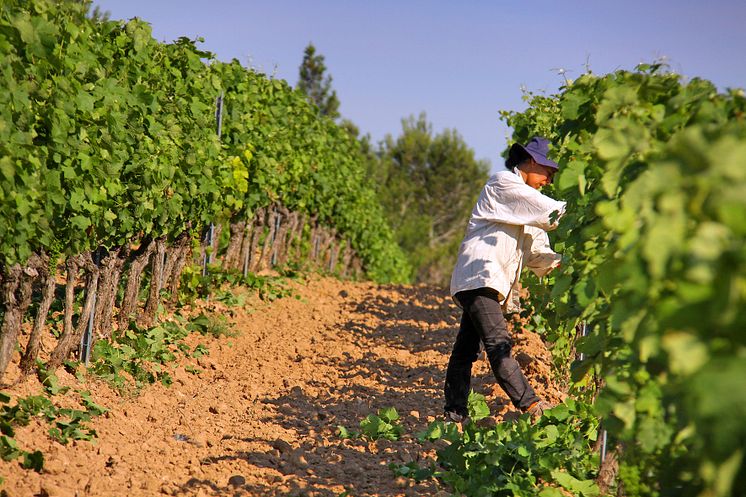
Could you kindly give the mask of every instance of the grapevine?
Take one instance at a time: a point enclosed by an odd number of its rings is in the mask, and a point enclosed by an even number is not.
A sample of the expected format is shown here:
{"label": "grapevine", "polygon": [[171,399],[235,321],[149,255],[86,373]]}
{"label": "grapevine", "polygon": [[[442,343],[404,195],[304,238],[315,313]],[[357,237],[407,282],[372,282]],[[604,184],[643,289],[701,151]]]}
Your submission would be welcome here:
{"label": "grapevine", "polygon": [[[743,330],[746,319],[746,253],[744,245],[746,230],[746,175],[742,166],[746,160],[746,100],[740,90],[721,93],[708,81],[696,79],[687,82],[657,65],[642,65],[634,71],[621,71],[600,77],[588,73],[567,85],[559,95],[529,97],[531,107],[523,113],[505,114],[519,143],[536,133],[545,134],[558,146],[554,155],[565,166],[556,179],[553,194],[569,202],[567,213],[554,237],[556,249],[566,258],[549,291],[535,284],[531,292],[544,317],[547,330],[559,343],[560,354],[573,344],[576,325],[585,321],[591,334],[574,342],[585,359],[572,365],[576,388],[592,385],[594,376],[603,383],[595,405],[604,425],[619,444],[621,460],[620,476],[627,495],[727,495],[744,483],[743,447],[746,434],[741,421],[746,413],[746,397],[734,382],[746,375]],[[539,112],[544,115],[539,129],[535,119]]]}

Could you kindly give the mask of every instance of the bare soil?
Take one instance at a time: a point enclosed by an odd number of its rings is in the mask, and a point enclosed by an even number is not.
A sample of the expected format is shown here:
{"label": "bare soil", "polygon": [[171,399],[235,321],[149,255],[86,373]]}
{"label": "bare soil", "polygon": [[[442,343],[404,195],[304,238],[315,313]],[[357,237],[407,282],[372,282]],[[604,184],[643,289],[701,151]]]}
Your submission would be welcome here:
{"label": "bare soil", "polygon": [[[2,488],[10,496],[142,496],[165,495],[190,496],[283,496],[332,497],[348,490],[350,496],[416,496],[443,494],[433,481],[420,484],[394,476],[387,464],[419,460],[433,454],[414,440],[414,435],[442,413],[442,387],[448,356],[457,332],[460,312],[445,291],[430,287],[392,286],[347,282],[313,276],[308,281],[291,283],[297,298],[289,297],[267,304],[252,296],[244,306],[230,308],[218,303],[200,303],[201,309],[226,314],[238,336],[215,338],[192,335],[188,344],[204,343],[211,353],[199,359],[187,359],[171,372],[175,382],[169,388],[159,384],[147,387],[136,396],[122,397],[102,383],[90,380],[82,385],[62,369],[57,373],[62,384],[93,391],[93,399],[111,410],[89,423],[99,433],[96,442],[77,441],[63,446],[45,435],[50,426],[38,419],[17,431],[16,439],[24,450],[41,450],[45,456],[45,470],[40,474],[21,468],[18,461],[0,462],[0,473],[6,480]],[[549,353],[537,334],[516,329],[514,353],[540,395],[556,403],[563,394],[552,384]],[[391,405],[397,409],[407,433],[400,442],[341,440],[336,432],[338,424],[354,430],[366,415]],[[485,394],[497,420],[517,415],[490,373],[488,364],[482,356],[474,367],[473,389]],[[36,380],[30,379],[6,392],[14,397],[38,393],[41,388]],[[184,370],[187,365],[203,371],[198,376]]]}

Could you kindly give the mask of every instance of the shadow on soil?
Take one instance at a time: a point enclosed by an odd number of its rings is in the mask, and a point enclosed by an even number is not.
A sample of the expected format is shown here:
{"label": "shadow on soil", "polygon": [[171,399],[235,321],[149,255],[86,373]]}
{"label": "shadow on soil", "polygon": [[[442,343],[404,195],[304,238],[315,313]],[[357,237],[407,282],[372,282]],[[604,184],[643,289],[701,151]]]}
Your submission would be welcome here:
{"label": "shadow on soil", "polygon": [[[268,452],[236,452],[211,456],[202,461],[203,466],[229,460],[243,460],[258,468],[271,468],[285,475],[272,485],[218,485],[210,481],[192,479],[181,486],[182,493],[193,493],[198,489],[220,495],[246,495],[335,497],[341,493],[328,488],[339,485],[356,497],[431,494],[436,489],[432,482],[404,488],[395,484],[395,475],[386,467],[390,462],[401,463],[420,459],[423,449],[411,436],[428,426],[427,416],[438,416],[442,407],[442,384],[448,355],[457,330],[460,313],[445,292],[425,287],[385,287],[396,299],[374,294],[362,301],[347,300],[346,304],[353,317],[339,327],[338,332],[368,348],[382,346],[392,350],[391,358],[378,357],[371,353],[358,360],[348,355],[322,359],[337,369],[344,386],[334,389],[312,382],[306,384],[329,394],[314,396],[307,394],[301,385],[294,387],[285,395],[264,401],[276,408],[268,420],[296,433],[303,442],[294,448],[281,440],[243,440],[247,442],[265,442],[274,448]],[[367,442],[360,440],[342,440],[334,434],[338,424],[355,430],[366,415],[388,406],[396,407],[407,434],[403,440]],[[408,367],[396,359],[398,354],[416,354],[423,351],[436,351],[443,355],[442,364]],[[359,378],[373,380],[383,391],[360,384]],[[371,315],[379,319],[370,320]]]}

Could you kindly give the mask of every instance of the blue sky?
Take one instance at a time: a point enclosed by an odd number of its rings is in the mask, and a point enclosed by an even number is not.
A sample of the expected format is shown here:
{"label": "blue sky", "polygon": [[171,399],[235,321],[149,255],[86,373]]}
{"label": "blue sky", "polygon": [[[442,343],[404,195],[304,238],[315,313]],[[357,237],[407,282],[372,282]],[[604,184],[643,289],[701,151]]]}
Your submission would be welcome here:
{"label": "blue sky", "polygon": [[522,110],[521,86],[533,91],[555,92],[563,81],[556,69],[565,68],[570,79],[581,74],[587,60],[592,71],[599,74],[665,56],[673,70],[686,76],[710,79],[721,88],[746,86],[746,1],[630,0],[622,1],[509,1],[305,0],[244,1],[232,0],[94,0],[94,4],[109,12],[114,20],[140,17],[152,24],[154,37],[168,42],[180,36],[205,38],[202,48],[214,52],[220,60],[234,59],[295,84],[305,45],[312,41],[324,58],[341,102],[340,112],[378,141],[387,133],[399,134],[401,118],[424,111],[436,130],[456,128],[480,158],[488,159],[496,167],[509,130],[499,119],[498,110]]}

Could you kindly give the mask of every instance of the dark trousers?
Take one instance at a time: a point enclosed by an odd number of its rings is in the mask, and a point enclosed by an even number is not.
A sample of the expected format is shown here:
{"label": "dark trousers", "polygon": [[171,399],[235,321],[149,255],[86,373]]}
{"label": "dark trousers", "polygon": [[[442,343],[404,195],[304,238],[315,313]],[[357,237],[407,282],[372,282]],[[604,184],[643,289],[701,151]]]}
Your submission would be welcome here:
{"label": "dark trousers", "polygon": [[448,365],[445,386],[446,411],[455,412],[462,415],[467,415],[467,400],[470,389],[472,363],[478,358],[480,339],[483,344],[494,375],[498,383],[509,397],[515,407],[523,411],[539,399],[522,372],[518,363],[511,355],[512,344],[499,301],[498,293],[488,287],[460,292],[455,295],[464,310],[459,330]]}

